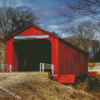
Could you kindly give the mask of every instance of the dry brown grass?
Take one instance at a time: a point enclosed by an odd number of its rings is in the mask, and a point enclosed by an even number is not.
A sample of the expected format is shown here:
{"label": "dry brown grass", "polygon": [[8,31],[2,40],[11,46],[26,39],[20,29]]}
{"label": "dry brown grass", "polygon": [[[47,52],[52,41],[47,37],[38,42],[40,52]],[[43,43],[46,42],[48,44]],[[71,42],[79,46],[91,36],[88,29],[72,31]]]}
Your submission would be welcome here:
{"label": "dry brown grass", "polygon": [[89,62],[88,65],[89,68],[92,69],[93,69],[96,63],[97,62]]}
{"label": "dry brown grass", "polygon": [[97,98],[99,98],[99,100],[100,100],[100,73],[98,72],[97,71],[96,76],[95,78],[91,77],[87,77],[84,81],[79,81],[76,85],[75,83],[74,88],[80,91],[86,92],[85,91],[93,95]]}
{"label": "dry brown grass", "polygon": [[2,90],[0,90],[0,100],[20,100],[10,94]]}
{"label": "dry brown grass", "polygon": [[[97,96],[95,96],[90,93],[84,91],[84,89],[82,90],[78,88],[79,89],[75,89],[72,85],[67,85],[59,84],[56,82],[52,80],[50,80],[46,74],[41,74],[37,73],[39,74],[30,73],[32,74],[28,73],[24,73],[20,74],[18,72],[15,76],[15,74],[11,75],[10,73],[4,80],[1,81],[4,82],[8,80],[11,80],[9,81],[14,83],[10,84],[9,84],[5,83],[5,85],[2,84],[0,84],[1,85],[7,89],[14,93],[22,98],[22,100],[74,100],[72,99],[77,100],[99,100]],[[9,94],[8,93],[4,94],[5,93],[2,89],[2,91],[0,91],[0,99],[3,100],[19,100],[13,96]],[[2,77],[6,77],[6,75],[2,75]],[[8,84],[7,85],[6,87],[6,84]]]}

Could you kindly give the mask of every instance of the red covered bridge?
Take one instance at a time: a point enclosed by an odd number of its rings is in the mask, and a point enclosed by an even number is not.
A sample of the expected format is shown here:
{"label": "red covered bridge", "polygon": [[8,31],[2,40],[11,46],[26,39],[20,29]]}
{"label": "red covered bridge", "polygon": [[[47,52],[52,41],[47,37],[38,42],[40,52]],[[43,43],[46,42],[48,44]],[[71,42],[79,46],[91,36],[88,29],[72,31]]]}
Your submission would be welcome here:
{"label": "red covered bridge", "polygon": [[54,75],[59,75],[52,78],[58,80],[60,75],[72,75],[79,76],[85,74],[87,74],[88,70],[88,54],[85,52],[79,49],[68,42],[67,42],[60,38],[32,24],[31,24],[29,25],[17,32],[12,35],[11,35],[5,39],[6,43],[6,64],[11,65],[12,65],[12,70],[13,72],[20,71],[39,71],[39,64],[40,62],[52,64],[54,65]]}

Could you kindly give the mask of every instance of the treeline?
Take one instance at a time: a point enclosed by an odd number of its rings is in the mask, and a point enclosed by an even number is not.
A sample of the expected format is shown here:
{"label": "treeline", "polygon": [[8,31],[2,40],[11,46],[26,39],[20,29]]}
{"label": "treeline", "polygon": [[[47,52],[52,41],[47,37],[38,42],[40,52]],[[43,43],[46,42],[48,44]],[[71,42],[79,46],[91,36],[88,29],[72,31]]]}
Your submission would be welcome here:
{"label": "treeline", "polygon": [[[81,39],[77,37],[78,38],[73,37],[69,37],[64,39],[69,42],[75,46],[86,52],[88,52],[89,60],[89,62],[100,62],[100,41],[96,40],[87,40],[85,39],[81,40]],[[86,46],[87,50],[85,48],[85,44],[87,47]],[[87,42],[85,41],[89,41],[89,43]],[[84,40],[84,42],[80,42],[83,41]]]}
{"label": "treeline", "polygon": [[89,60],[91,62],[100,62],[100,48],[99,48],[98,52],[95,53],[92,59],[91,57]]}

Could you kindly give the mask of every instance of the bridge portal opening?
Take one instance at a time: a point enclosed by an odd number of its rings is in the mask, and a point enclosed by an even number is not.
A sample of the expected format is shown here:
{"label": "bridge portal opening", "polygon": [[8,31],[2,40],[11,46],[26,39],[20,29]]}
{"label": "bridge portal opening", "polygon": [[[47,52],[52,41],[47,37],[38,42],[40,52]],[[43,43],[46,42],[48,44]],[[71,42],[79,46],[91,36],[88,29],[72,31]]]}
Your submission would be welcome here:
{"label": "bridge portal opening", "polygon": [[38,39],[34,40],[22,40],[16,41],[12,44],[14,44],[14,49],[17,55],[16,58],[17,56],[18,62],[18,71],[39,71],[39,66],[40,62],[51,64],[51,42],[49,40],[43,39]]}

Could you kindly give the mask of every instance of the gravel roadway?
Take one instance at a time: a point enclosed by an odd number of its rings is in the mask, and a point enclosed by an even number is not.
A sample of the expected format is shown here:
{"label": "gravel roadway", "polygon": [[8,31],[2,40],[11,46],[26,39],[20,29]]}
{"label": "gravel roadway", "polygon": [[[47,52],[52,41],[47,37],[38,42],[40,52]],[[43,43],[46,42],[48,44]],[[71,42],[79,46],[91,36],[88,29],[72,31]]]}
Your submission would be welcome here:
{"label": "gravel roadway", "polygon": [[41,77],[40,78],[42,77],[43,79],[43,76],[48,77],[47,73],[33,72],[17,72],[5,73],[1,72],[0,75],[0,86],[6,87],[11,86],[16,84],[23,83],[26,81],[28,81],[33,80],[31,79],[37,75]]}

